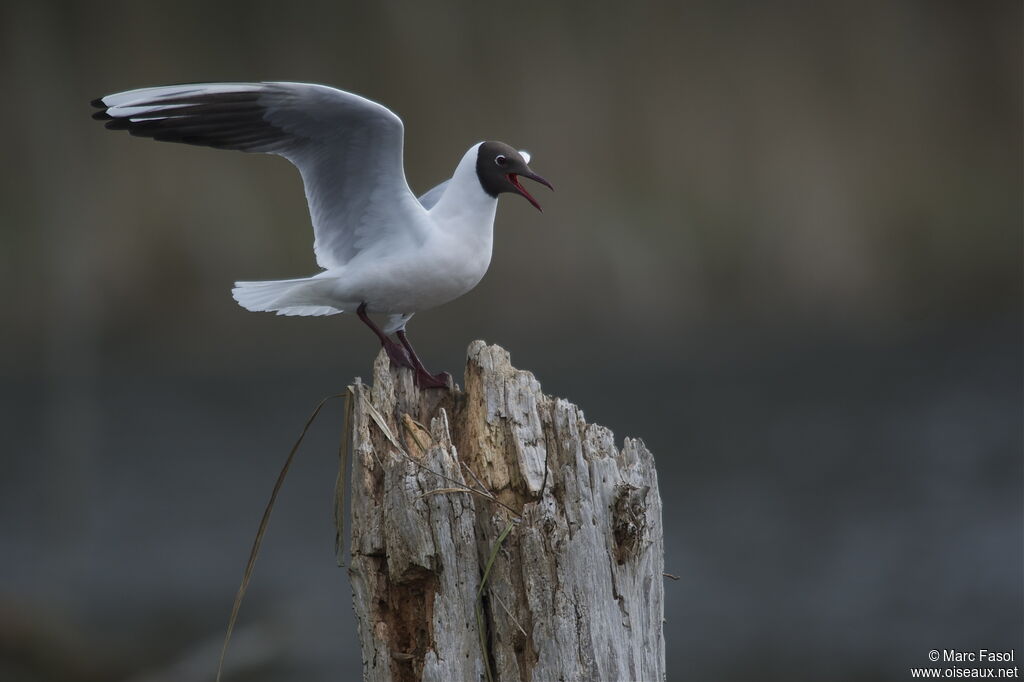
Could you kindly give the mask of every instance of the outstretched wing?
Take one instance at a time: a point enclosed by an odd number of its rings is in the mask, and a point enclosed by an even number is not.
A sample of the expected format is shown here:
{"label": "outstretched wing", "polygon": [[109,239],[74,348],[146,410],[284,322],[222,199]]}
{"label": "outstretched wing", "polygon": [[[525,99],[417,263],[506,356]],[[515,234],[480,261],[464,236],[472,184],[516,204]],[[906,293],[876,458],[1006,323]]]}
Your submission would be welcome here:
{"label": "outstretched wing", "polygon": [[161,140],[243,151],[278,154],[295,164],[302,176],[315,234],[314,248],[318,264],[325,269],[342,265],[361,251],[377,247],[389,248],[423,241],[424,209],[408,187],[403,168],[403,124],[388,108],[354,94],[319,85],[278,82],[259,83],[212,83],[148,88],[108,95],[92,102],[102,110],[93,116],[106,121],[107,128],[128,130],[132,134]]}

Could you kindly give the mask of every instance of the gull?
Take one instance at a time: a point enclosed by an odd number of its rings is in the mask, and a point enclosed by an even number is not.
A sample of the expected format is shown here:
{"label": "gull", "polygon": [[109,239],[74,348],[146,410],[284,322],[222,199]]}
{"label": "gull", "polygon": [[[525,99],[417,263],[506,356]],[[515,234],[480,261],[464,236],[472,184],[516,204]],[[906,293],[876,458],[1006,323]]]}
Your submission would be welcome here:
{"label": "gull", "polygon": [[[393,363],[415,370],[415,381],[421,388],[448,387],[451,378],[447,373],[431,374],[417,356],[405,332],[406,323],[417,312],[444,304],[472,290],[482,278],[490,264],[497,199],[502,192],[520,194],[540,211],[540,205],[518,180],[523,176],[553,189],[549,182],[529,169],[530,154],[498,141],[477,142],[465,152],[450,178],[417,198],[410,189],[403,168],[403,122],[388,108],[355,94],[322,85],[286,82],[254,83],[206,83],[143,88],[104,96],[91,103],[100,109],[92,118],[106,121],[106,127],[157,140],[283,156],[298,168],[302,178],[313,228],[315,260],[322,271],[309,277],[272,281],[238,281],[232,291],[234,299],[249,311],[272,311],[280,315],[321,316],[353,311],[376,335]],[[370,313],[387,316],[380,327],[369,317]]]}

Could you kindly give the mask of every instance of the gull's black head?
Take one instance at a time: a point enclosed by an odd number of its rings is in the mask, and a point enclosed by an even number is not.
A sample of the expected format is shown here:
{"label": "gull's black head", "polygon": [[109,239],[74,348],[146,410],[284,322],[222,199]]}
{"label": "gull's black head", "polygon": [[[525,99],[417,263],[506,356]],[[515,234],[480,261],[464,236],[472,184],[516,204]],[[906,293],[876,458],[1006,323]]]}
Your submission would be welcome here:
{"label": "gull's black head", "polygon": [[496,141],[487,141],[479,146],[476,168],[478,177],[485,192],[494,198],[504,192],[511,192],[523,195],[537,210],[542,210],[538,203],[518,181],[519,176],[531,179],[553,189],[550,183],[529,168],[527,156],[504,143]]}

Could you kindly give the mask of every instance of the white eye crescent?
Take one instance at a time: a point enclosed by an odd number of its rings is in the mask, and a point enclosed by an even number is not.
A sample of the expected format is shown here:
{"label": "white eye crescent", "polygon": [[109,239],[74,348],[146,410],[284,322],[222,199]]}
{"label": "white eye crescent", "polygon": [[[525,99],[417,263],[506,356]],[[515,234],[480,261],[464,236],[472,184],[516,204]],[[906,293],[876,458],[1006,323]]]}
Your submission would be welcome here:
{"label": "white eye crescent", "polygon": [[524,150],[519,150],[519,153],[523,158],[528,165],[531,159],[531,155],[528,151]]}
{"label": "white eye crescent", "polygon": [[499,166],[505,166],[506,164],[506,157],[503,155],[498,155],[495,159],[495,163]]}

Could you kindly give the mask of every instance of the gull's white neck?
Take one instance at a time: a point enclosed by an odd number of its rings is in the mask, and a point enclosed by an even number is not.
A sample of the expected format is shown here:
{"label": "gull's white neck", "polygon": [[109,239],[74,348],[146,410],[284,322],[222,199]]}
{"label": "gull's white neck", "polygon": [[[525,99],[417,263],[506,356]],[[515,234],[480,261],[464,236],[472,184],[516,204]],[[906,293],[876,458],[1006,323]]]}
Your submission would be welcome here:
{"label": "gull's white neck", "polygon": [[491,196],[485,192],[477,175],[476,166],[479,146],[481,142],[469,148],[458,165],[447,187],[438,202],[429,212],[438,227],[461,238],[474,241],[480,240],[486,243],[489,251],[493,233],[493,226],[498,198]]}

